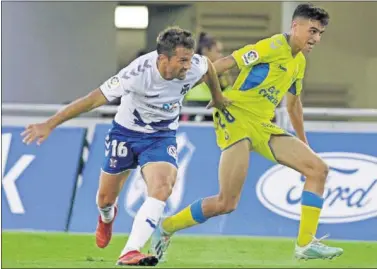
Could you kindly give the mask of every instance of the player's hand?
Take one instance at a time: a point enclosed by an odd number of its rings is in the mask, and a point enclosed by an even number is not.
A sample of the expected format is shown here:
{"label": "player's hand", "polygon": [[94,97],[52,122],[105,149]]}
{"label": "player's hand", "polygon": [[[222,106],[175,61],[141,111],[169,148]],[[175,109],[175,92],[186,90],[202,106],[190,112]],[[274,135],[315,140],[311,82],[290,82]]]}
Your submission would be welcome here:
{"label": "player's hand", "polygon": [[225,108],[231,104],[232,102],[231,100],[221,95],[221,97],[216,99],[217,100],[211,100],[207,106],[206,108],[209,109],[214,107],[220,110],[224,109]]}
{"label": "player's hand", "polygon": [[41,145],[41,143],[47,139],[52,130],[46,123],[42,123],[38,124],[32,124],[27,126],[24,132],[21,133],[21,136],[23,136],[23,143],[27,144],[28,145],[34,141],[37,140],[37,145]]}

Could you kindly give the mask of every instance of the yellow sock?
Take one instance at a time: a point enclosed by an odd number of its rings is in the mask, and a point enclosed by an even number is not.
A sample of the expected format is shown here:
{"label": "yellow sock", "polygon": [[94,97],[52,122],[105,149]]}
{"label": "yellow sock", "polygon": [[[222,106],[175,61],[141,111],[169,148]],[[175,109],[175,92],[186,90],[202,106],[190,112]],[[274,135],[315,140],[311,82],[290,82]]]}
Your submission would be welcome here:
{"label": "yellow sock", "polygon": [[323,199],[316,194],[310,192],[304,191],[302,197],[301,217],[298,236],[297,240],[297,244],[302,247],[306,245],[311,242],[313,238],[316,234],[317,229],[321,210],[323,203]]}
{"label": "yellow sock", "polygon": [[321,210],[318,208],[306,206],[302,206],[301,217],[300,225],[299,230],[298,239],[297,241],[299,246],[304,246],[311,242],[313,237],[316,233],[316,232],[318,226],[318,222]]}
{"label": "yellow sock", "polygon": [[185,208],[176,214],[165,219],[162,224],[162,228],[166,233],[171,234],[183,229],[188,228],[193,226],[204,222],[207,220],[203,214],[201,206],[203,200],[198,200],[189,206]]}

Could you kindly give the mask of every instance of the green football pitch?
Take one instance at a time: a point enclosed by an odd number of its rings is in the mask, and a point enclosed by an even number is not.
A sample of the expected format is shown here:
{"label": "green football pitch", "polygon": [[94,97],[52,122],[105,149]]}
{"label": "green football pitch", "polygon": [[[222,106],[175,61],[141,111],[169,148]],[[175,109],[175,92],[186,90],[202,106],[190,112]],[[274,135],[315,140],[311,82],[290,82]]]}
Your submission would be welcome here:
{"label": "green football pitch", "polygon": [[[156,266],[162,268],[262,268],[271,267],[279,268],[288,267],[302,267],[321,268],[334,267],[359,268],[364,267],[377,268],[377,242],[326,241],[328,244],[344,248],[344,254],[334,260],[298,261],[293,258],[294,239],[231,237],[175,236],[169,249],[168,261]],[[96,247],[93,235],[81,235],[65,233],[32,233],[2,232],[2,268],[116,268],[115,264],[118,256],[127,238],[125,235],[114,235],[111,244],[105,249],[100,249]]]}

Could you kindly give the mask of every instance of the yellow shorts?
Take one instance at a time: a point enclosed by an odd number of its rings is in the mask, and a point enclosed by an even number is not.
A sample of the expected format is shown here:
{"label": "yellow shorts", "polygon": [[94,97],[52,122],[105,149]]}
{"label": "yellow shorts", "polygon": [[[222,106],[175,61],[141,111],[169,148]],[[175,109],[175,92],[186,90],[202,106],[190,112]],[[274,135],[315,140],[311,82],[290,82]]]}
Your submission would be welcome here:
{"label": "yellow shorts", "polygon": [[221,150],[225,150],[240,141],[248,139],[252,145],[252,149],[273,162],[277,162],[269,144],[271,135],[291,135],[281,128],[267,120],[259,120],[252,116],[247,110],[231,105],[226,110],[220,111],[216,109],[213,114],[216,135],[217,137],[217,143]]}

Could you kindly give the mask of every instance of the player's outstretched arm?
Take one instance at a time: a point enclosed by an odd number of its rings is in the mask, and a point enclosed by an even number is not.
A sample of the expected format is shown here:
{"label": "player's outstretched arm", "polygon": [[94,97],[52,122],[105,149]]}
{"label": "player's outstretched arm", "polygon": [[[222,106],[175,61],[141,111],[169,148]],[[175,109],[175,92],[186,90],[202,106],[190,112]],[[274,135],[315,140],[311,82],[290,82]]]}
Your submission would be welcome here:
{"label": "player's outstretched arm", "polygon": [[221,74],[237,66],[237,62],[236,61],[232,55],[229,55],[229,56],[222,58],[214,62],[214,64],[213,64],[217,73],[217,74]]}
{"label": "player's outstretched arm", "polygon": [[208,70],[204,77],[204,79],[208,86],[211,92],[212,97],[212,101],[208,104],[207,108],[215,107],[219,109],[223,109],[231,103],[228,99],[223,96],[218,78],[218,76],[215,68],[211,61],[207,58],[208,66]]}
{"label": "player's outstretched arm", "polygon": [[58,112],[53,116],[46,122],[48,126],[52,129],[63,123],[68,120],[73,118],[85,112],[88,112],[94,109],[107,103],[108,102],[101,90],[97,88],[85,96],[75,100]]}
{"label": "player's outstretched arm", "polygon": [[304,129],[304,125],[303,110],[302,103],[300,97],[300,96],[295,95],[288,92],[287,97],[287,110],[293,127],[296,133],[297,137],[305,143],[308,144],[308,143]]}
{"label": "player's outstretched arm", "polygon": [[24,137],[23,142],[27,144],[31,143],[37,139],[37,144],[40,145],[49,135],[54,128],[68,120],[73,118],[81,114],[92,110],[108,102],[100,89],[95,89],[87,95],[76,100],[66,106],[61,110],[51,117],[46,121],[42,123],[28,125],[25,130],[21,135]]}

